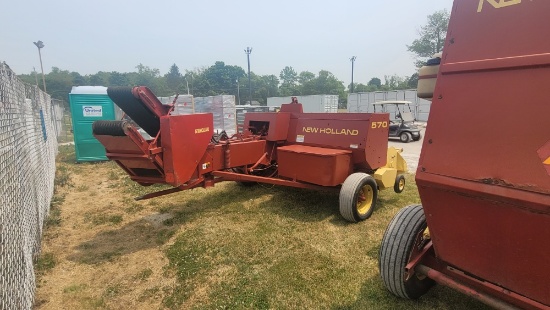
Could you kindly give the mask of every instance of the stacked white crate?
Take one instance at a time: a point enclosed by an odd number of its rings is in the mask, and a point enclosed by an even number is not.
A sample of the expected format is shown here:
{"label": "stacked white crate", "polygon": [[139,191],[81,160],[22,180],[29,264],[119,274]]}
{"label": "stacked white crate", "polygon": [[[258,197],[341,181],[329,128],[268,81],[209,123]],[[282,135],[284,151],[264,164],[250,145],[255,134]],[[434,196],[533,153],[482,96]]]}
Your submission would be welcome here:
{"label": "stacked white crate", "polygon": [[[171,115],[182,115],[193,114],[195,111],[194,103],[194,99],[192,95],[179,95],[175,103],[174,109]],[[175,94],[174,96],[164,97],[158,97],[159,101],[164,104],[171,104],[174,102]]]}
{"label": "stacked white crate", "polygon": [[237,132],[235,96],[229,95],[217,95],[219,96],[201,97],[194,97],[195,107],[195,113],[213,113],[214,132],[220,132],[224,129],[229,136],[231,136]]}

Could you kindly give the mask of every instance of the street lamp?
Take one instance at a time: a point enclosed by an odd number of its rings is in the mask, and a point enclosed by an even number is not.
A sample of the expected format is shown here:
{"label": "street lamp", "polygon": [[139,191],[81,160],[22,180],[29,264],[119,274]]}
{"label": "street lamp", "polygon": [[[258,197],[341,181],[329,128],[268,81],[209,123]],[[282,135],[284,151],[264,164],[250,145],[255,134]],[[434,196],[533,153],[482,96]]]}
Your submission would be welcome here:
{"label": "street lamp", "polygon": [[249,104],[252,104],[252,98],[251,83],[250,66],[250,55],[252,51],[252,49],[251,47],[247,47],[246,50],[244,50],[247,55],[248,67],[248,73],[249,91]]}
{"label": "street lamp", "polygon": [[354,63],[356,59],[356,56],[352,56],[350,59],[351,63],[352,63],[351,80],[351,93],[355,92],[354,91]]}
{"label": "street lamp", "polygon": [[40,41],[34,42],[33,42],[37,47],[38,48],[39,56],[41,67],[43,83],[44,92],[47,92],[46,87],[45,79],[44,74],[44,73],[41,56],[41,48],[45,47],[44,46],[43,42],[39,40]]}

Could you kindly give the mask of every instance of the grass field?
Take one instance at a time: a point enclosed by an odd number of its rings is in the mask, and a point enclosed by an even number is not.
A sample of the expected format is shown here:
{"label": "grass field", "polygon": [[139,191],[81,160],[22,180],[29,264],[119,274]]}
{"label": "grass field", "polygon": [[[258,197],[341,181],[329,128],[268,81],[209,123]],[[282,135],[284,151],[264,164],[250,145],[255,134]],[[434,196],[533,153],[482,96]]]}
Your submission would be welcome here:
{"label": "grass field", "polygon": [[73,147],[62,147],[58,162],[55,196],[45,232],[42,254],[36,266],[38,271],[36,309],[345,309],[487,309],[484,305],[447,288],[437,286],[418,301],[401,300],[387,292],[379,278],[377,258],[381,239],[387,224],[401,207],[419,201],[413,177],[407,176],[408,187],[399,195],[390,190],[380,192],[378,206],[371,218],[358,224],[344,222],[338,211],[338,196],[334,194],[280,187],[264,186],[243,187],[231,182],[221,183],[210,189],[196,189],[136,203],[132,198],[161,188],[136,186],[114,163],[74,164]]}

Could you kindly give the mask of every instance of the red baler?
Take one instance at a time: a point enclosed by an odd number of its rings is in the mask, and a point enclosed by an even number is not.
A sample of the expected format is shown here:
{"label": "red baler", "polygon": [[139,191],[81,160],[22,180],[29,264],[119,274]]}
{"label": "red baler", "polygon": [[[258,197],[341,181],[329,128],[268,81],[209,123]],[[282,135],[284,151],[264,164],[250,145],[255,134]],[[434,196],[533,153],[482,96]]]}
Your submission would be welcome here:
{"label": "red baler", "polygon": [[[208,187],[222,181],[257,182],[302,188],[340,191],[340,211],[346,220],[356,222],[368,218],[374,210],[378,189],[393,187],[397,193],[403,191],[406,164],[399,152],[393,148],[388,149],[389,114],[347,113],[303,113],[301,103],[284,104],[278,113],[246,113],[243,133],[229,137],[223,133],[213,133],[213,114],[171,115],[173,105],[163,105],[148,88],[144,87],[127,88],[108,88],[108,95],[133,121],[98,121],[93,124],[93,134],[106,148],[107,157],[115,162],[130,175],[131,179],[142,185],[169,184],[175,188],[140,197],[143,199],[201,186]],[[139,132],[139,127],[153,138],[149,139]]]}
{"label": "red baler", "polygon": [[[396,295],[405,298],[419,298],[435,282],[449,286],[499,309],[550,309],[550,131],[549,125],[550,106],[547,89],[550,78],[550,40],[546,39],[545,33],[550,33],[550,1],[492,0],[456,0],[454,4],[434,90],[432,104],[416,177],[422,205],[408,206],[397,214],[387,228],[380,251],[380,273],[387,288]],[[418,85],[428,85],[433,77],[426,74]],[[434,72],[434,68],[423,68],[424,72]]]}

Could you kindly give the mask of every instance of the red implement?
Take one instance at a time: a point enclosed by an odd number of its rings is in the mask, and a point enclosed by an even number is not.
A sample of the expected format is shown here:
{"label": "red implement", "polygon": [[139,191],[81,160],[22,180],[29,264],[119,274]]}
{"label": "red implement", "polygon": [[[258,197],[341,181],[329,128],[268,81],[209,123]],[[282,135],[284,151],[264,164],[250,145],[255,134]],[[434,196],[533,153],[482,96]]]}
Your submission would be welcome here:
{"label": "red implement", "polygon": [[[445,46],[442,57],[416,179],[434,251],[427,251],[415,271],[440,283],[446,278],[463,283],[483,296],[487,295],[518,307],[529,309],[550,309],[550,250],[547,243],[550,238],[550,132],[547,128],[550,107],[548,103],[547,84],[550,79],[550,41],[542,39],[550,30],[550,1],[507,1],[461,0],[454,3]],[[383,257],[380,262],[383,275],[392,272],[383,266],[387,258]],[[391,239],[392,228],[388,226],[387,240]],[[387,285],[392,282],[390,277],[383,277]],[[383,245],[382,253],[390,248]]]}

